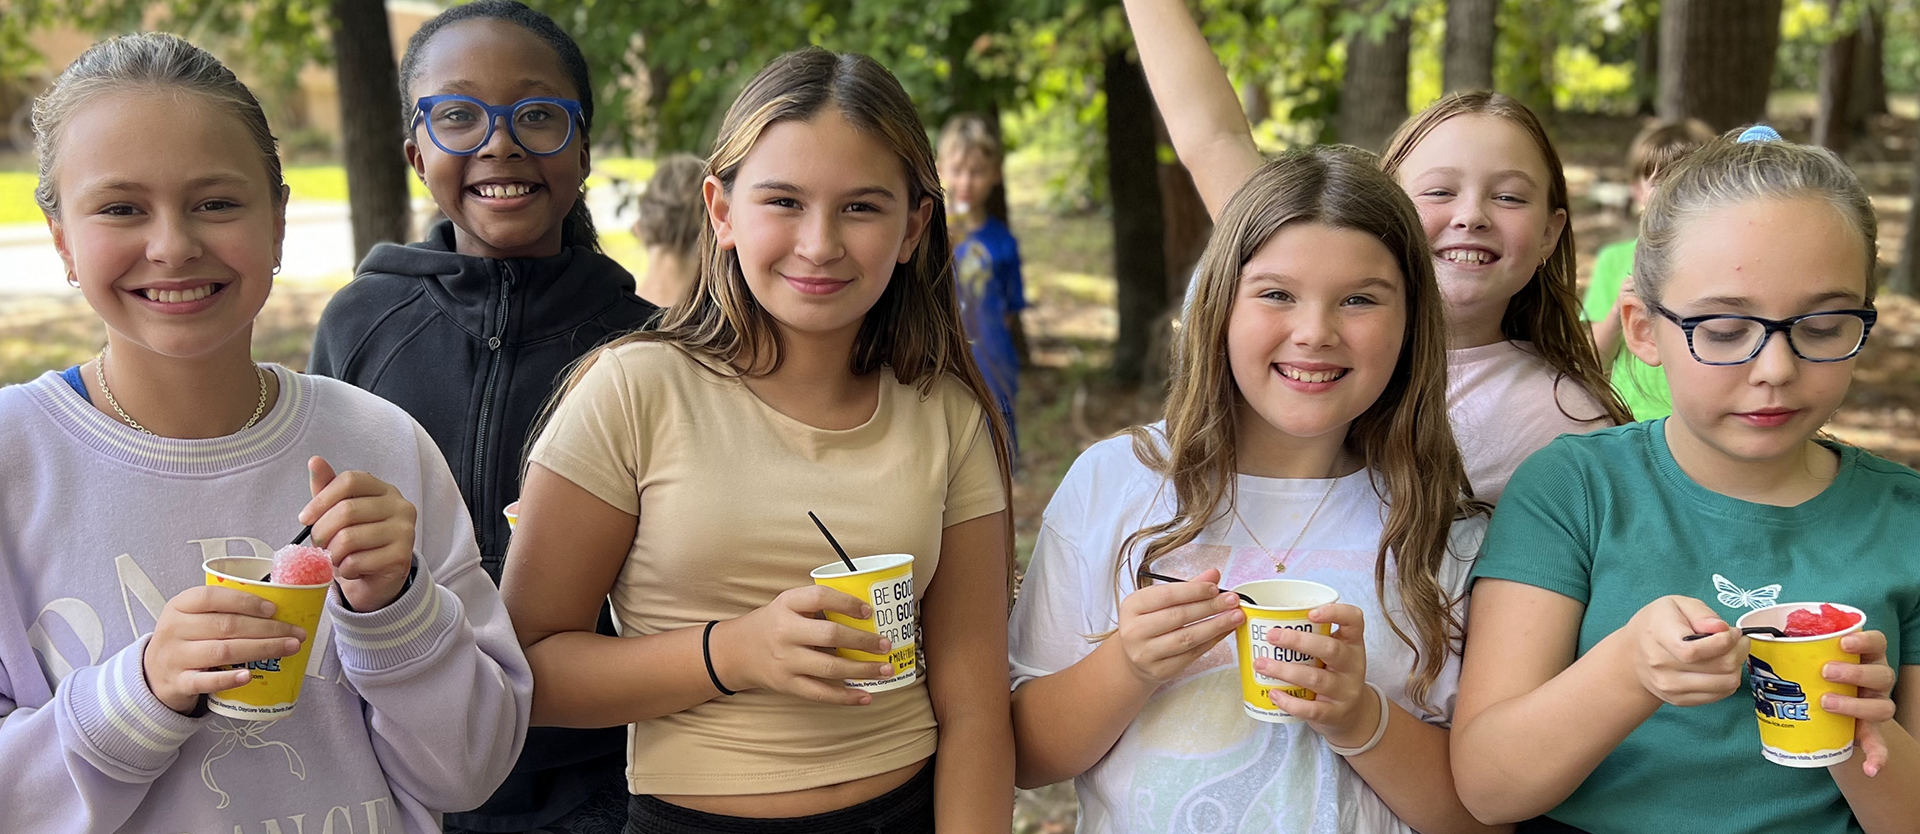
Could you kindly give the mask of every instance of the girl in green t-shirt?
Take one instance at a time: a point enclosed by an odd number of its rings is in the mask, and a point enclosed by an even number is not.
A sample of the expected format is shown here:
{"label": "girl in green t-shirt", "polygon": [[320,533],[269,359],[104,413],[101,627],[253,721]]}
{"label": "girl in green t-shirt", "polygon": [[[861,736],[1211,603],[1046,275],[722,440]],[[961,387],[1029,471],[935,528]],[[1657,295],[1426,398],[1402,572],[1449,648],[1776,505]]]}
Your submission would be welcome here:
{"label": "girl in green t-shirt", "polygon": [[[1920,575],[1900,551],[1920,529],[1920,474],[1817,435],[1845,397],[1854,359],[1874,322],[1876,219],[1858,179],[1831,152],[1785,142],[1763,127],[1718,139],[1682,161],[1660,182],[1641,224],[1636,292],[1622,302],[1626,349],[1665,372],[1673,397],[1672,417],[1557,441],[1521,466],[1493,523],[1478,563],[1453,744],[1455,776],[1465,804],[1483,821],[1518,821],[1545,814],[1562,824],[1595,831],[1905,831],[1920,814],[1920,748],[1903,725],[1920,717],[1920,687],[1897,681],[1889,654],[1910,674],[1920,661]],[[1858,698],[1825,694],[1818,707],[1857,719],[1856,755],[1821,772],[1782,767],[1762,759],[1751,702],[1735,696],[1747,667],[1749,640],[1728,624],[1738,613],[1779,601],[1831,601],[1861,606],[1870,628],[1839,641],[1860,663],[1827,663],[1825,679],[1858,686]]]}

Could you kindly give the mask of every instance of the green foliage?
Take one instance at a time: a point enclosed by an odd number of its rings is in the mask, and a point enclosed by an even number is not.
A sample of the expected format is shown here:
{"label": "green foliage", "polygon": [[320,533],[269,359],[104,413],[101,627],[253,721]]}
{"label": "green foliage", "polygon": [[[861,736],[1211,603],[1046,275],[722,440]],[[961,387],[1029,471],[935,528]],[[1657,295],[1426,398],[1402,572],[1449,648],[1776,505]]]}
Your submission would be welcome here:
{"label": "green foliage", "polygon": [[0,171],[0,225],[41,223],[46,221],[32,194],[39,183],[37,171]]}
{"label": "green foliage", "polygon": [[910,4],[861,0],[536,0],[530,4],[550,14],[579,41],[593,68],[602,117],[597,140],[657,145],[658,149],[704,151],[726,107],[753,73],[778,54],[809,45],[870,54],[894,71],[933,126],[958,110],[985,108],[1004,98],[1005,87],[979,77],[969,63],[993,33],[1004,31],[1017,2],[972,3],[967,0],[923,0]]}
{"label": "green foliage", "polygon": [[[250,87],[275,123],[288,122],[286,105],[296,88],[298,73],[306,66],[332,63],[326,27],[330,16],[326,0],[253,0],[249,2],[203,2],[199,0],[0,0],[0,55],[32,54],[15,50],[14,43],[25,44],[25,34],[39,28],[66,25],[103,36],[146,30],[171,31],[200,45],[246,76]],[[6,78],[12,58],[0,59],[0,81]]]}

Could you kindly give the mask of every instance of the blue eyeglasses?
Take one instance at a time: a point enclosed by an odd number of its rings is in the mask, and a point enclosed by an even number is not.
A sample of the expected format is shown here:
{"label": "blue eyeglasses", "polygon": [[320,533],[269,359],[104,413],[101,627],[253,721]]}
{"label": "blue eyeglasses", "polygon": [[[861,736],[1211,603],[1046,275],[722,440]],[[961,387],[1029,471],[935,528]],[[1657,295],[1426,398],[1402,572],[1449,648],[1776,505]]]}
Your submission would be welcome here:
{"label": "blue eyeglasses", "polygon": [[576,121],[583,121],[580,102],[574,100],[548,97],[529,97],[506,106],[493,106],[472,97],[461,95],[435,95],[417,99],[414,125],[425,119],[429,139],[444,152],[461,156],[473,154],[490,142],[498,119],[505,116],[510,137],[530,154],[546,157],[561,152],[570,142]]}

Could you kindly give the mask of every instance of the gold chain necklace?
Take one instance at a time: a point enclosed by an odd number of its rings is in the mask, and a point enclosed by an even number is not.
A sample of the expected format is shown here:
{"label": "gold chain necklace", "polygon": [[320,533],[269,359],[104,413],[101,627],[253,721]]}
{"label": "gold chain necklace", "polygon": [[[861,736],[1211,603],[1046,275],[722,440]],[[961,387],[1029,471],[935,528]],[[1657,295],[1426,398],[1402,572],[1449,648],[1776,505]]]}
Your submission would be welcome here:
{"label": "gold chain necklace", "polygon": [[1273,551],[1267,548],[1239,513],[1237,495],[1232,512],[1236,521],[1240,524],[1254,542],[1273,562],[1276,573],[1285,573],[1287,563],[1292,559],[1298,545],[1337,485],[1339,479],[1330,477],[1328,486],[1306,521],[1302,526],[1287,549],[1285,559],[1277,558]]}
{"label": "gold chain necklace", "polygon": [[[96,361],[96,380],[104,396],[117,415],[129,426],[148,435],[156,435],[127,414],[118,403],[107,384],[104,368],[109,349],[104,346]],[[253,414],[238,431],[243,431],[254,426],[263,414],[268,394],[268,389],[264,372],[256,363],[254,368],[259,386],[259,398]]]}

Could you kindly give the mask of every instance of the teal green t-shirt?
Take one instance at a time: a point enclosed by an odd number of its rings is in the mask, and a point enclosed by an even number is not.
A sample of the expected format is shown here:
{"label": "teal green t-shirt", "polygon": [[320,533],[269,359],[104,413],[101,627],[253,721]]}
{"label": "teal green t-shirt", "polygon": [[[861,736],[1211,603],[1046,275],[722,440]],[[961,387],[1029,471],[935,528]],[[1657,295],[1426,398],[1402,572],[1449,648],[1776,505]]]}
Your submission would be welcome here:
{"label": "teal green t-shirt", "polygon": [[[1662,369],[1645,364],[1622,344],[1613,363],[1610,377],[1613,386],[1636,420],[1648,420],[1668,416],[1672,411],[1668,385]],[[1609,315],[1633,266],[1636,240],[1630,239],[1605,246],[1598,253],[1583,304],[1583,316],[1590,322],[1599,322]]]}
{"label": "teal green t-shirt", "polygon": [[[1730,623],[1747,610],[1775,602],[1827,601],[1854,605],[1866,613],[1866,627],[1886,633],[1889,659],[1897,667],[1920,662],[1920,473],[1853,447],[1829,443],[1841,457],[1836,479],[1817,496],[1793,508],[1744,502],[1706,489],[1689,478],[1674,461],[1665,439],[1665,419],[1563,436],[1526,460],[1513,476],[1494,516],[1473,577],[1511,580],[1553,591],[1585,604],[1576,650],[1581,656],[1657,597],[1678,593],[1704,601]],[[1832,834],[1862,830],[1827,770],[1788,768],[1762,759],[1753,699],[1744,688],[1715,704],[1684,708],[1664,705],[1620,744],[1549,817],[1593,833],[1670,831],[1706,834],[1765,831]]]}

